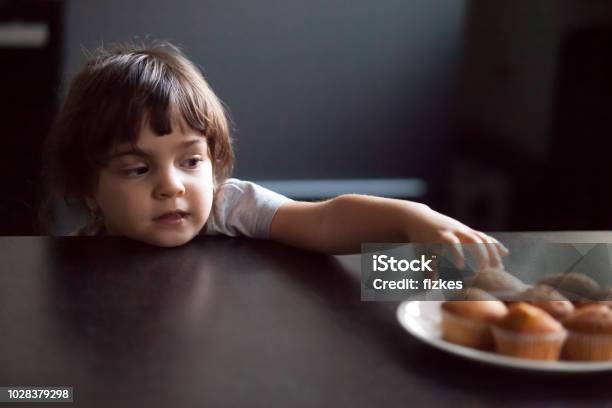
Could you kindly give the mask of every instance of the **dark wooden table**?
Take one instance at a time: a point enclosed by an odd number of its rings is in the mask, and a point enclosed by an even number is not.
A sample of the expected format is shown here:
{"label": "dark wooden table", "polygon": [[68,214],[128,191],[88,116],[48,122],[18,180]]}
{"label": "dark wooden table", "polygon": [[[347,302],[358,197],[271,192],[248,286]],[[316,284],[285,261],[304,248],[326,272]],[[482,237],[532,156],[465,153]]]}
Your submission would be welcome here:
{"label": "dark wooden table", "polygon": [[33,385],[72,385],[75,402],[65,406],[130,407],[218,406],[225,407],[386,407],[466,405],[512,405],[530,403],[552,406],[580,404],[612,404],[611,373],[575,375],[543,374],[492,367],[455,357],[429,347],[408,335],[395,320],[396,303],[361,302],[355,259],[314,254],[263,241],[222,238],[200,238],[178,249],[161,249],[118,238],[68,238],[0,237],[0,386]]}

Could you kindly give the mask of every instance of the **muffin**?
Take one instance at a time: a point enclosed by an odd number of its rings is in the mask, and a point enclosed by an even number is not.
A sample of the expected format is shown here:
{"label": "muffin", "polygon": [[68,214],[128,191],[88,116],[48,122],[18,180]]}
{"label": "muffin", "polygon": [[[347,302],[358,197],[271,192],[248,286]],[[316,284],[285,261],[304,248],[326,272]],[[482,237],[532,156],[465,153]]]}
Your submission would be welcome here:
{"label": "muffin", "polygon": [[509,300],[516,296],[519,293],[529,288],[530,287],[513,275],[501,269],[489,268],[491,269],[484,269],[473,276],[465,279],[466,287],[474,287],[484,290],[499,299],[504,300]]}
{"label": "muffin", "polygon": [[595,300],[602,295],[600,294],[601,288],[597,282],[588,276],[582,273],[570,272],[551,275],[542,279],[539,283],[549,285],[557,290],[570,300],[574,301],[589,300]]}
{"label": "muffin", "polygon": [[563,352],[563,357],[569,360],[600,361],[612,360],[612,311],[609,307],[599,304],[592,304],[578,309],[563,320],[563,324],[569,333]]}
{"label": "muffin", "polygon": [[550,286],[543,284],[536,284],[538,285],[524,291],[517,296],[517,300],[523,301],[542,309],[558,320],[567,316],[575,310],[574,305],[566,297]]}
{"label": "muffin", "polygon": [[461,296],[468,300],[452,300],[444,302],[441,307],[442,317],[442,338],[447,341],[469,347],[484,349],[493,349],[493,340],[490,328],[491,324],[495,323],[506,315],[507,309],[503,303],[492,296],[481,290],[473,288],[462,292]]}
{"label": "muffin", "polygon": [[558,360],[567,333],[561,324],[546,312],[538,307],[522,302],[511,306],[506,316],[493,326],[492,330],[495,342],[495,348],[498,353],[509,356],[540,360]]}

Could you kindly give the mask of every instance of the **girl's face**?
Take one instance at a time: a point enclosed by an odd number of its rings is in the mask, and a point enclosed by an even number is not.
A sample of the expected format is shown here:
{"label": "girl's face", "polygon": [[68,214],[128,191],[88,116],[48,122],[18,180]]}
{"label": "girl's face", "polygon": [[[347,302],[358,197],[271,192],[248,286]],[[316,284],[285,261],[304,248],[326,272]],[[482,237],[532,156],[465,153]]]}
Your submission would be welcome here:
{"label": "girl's face", "polygon": [[156,136],[147,124],[142,128],[135,149],[128,145],[120,145],[115,149],[107,166],[101,170],[93,200],[102,214],[107,233],[111,235],[118,235],[160,246],[168,247],[181,245],[189,241],[200,232],[209,217],[213,199],[213,172],[205,137],[184,124],[174,123],[172,133],[162,136]]}

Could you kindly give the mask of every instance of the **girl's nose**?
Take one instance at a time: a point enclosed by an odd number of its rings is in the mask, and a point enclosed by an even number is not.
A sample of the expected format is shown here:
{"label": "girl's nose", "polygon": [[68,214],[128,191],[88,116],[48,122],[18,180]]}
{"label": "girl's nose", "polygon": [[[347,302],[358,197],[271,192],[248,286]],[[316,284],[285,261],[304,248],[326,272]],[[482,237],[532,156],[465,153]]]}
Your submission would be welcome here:
{"label": "girl's nose", "polygon": [[161,199],[184,195],[185,191],[185,187],[178,173],[174,168],[169,170],[165,170],[160,173],[159,179],[156,187],[154,193],[155,197]]}

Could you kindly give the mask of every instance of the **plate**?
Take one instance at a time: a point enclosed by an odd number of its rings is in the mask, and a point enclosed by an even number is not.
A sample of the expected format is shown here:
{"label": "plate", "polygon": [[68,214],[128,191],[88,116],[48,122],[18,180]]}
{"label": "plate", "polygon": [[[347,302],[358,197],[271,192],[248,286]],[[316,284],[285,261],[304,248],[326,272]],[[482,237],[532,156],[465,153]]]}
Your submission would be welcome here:
{"label": "plate", "polygon": [[448,342],[441,338],[441,301],[405,301],[398,306],[397,317],[401,325],[410,333],[427,344],[447,352],[469,359],[479,361],[484,363],[512,368],[548,372],[592,372],[612,370],[612,361],[606,362],[595,362],[541,361],[510,357],[466,347]]}

